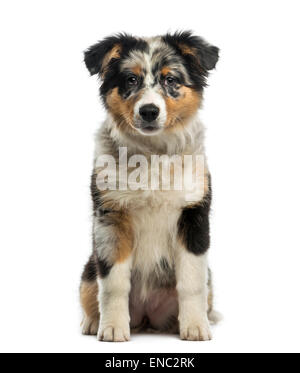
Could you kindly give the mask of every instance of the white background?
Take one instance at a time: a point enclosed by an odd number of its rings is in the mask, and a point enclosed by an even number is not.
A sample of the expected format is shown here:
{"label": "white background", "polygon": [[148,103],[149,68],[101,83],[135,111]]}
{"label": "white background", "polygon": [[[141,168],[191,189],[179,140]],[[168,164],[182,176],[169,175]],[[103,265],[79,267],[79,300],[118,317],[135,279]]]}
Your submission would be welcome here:
{"label": "white background", "polygon": [[[0,241],[1,258],[0,265],[0,351],[5,352],[193,352],[299,352],[300,316],[299,284],[300,280],[300,231],[299,222],[300,100],[299,1],[222,1],[180,1],[176,0],[126,1],[15,1],[1,1],[0,10],[1,65],[0,74],[0,173],[1,178],[0,209],[1,228]],[[81,316],[78,295],[79,280],[82,268],[91,250],[91,209],[89,186],[93,152],[93,135],[105,115],[98,96],[98,83],[96,77],[90,77],[83,63],[82,51],[93,43],[109,34],[120,31],[149,36],[178,29],[191,29],[222,49],[216,71],[210,76],[202,117],[207,129],[207,150],[213,183],[212,243],[210,259],[215,281],[216,307],[224,314],[224,321],[213,329],[213,340],[209,342],[181,342],[177,336],[136,335],[127,343],[100,343],[93,337],[81,336],[79,326]]]}

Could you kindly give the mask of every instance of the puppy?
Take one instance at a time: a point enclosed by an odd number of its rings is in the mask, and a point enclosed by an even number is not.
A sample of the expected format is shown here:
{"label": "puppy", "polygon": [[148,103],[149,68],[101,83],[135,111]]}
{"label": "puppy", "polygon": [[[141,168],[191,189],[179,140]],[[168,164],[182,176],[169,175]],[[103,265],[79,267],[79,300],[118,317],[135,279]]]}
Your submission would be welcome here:
{"label": "puppy", "polygon": [[[150,38],[139,38],[124,34],[110,36],[86,50],[84,61],[91,75],[97,74],[101,80],[100,94],[107,112],[107,117],[96,136],[96,146],[94,168],[91,183],[91,191],[93,203],[93,252],[83,271],[80,289],[80,297],[84,315],[82,326],[82,334],[95,334],[100,341],[127,341],[130,337],[130,329],[149,328],[160,331],[179,333],[181,339],[203,341],[211,339],[209,319],[213,319],[211,278],[207,262],[207,251],[209,247],[209,215],[211,200],[211,188],[210,177],[205,158],[203,142],[203,127],[197,116],[197,111],[201,107],[203,91],[209,71],[215,67],[218,59],[218,48],[210,45],[190,32],[179,32]],[[190,188],[188,183],[182,183],[175,188],[181,174],[174,171],[189,171],[200,180],[199,186]],[[165,188],[167,176],[160,171],[166,164],[174,187]],[[148,182],[154,175],[157,181],[154,186]],[[133,170],[139,162],[140,168]],[[177,161],[184,158],[184,164]],[[199,162],[195,166],[195,157]]]}

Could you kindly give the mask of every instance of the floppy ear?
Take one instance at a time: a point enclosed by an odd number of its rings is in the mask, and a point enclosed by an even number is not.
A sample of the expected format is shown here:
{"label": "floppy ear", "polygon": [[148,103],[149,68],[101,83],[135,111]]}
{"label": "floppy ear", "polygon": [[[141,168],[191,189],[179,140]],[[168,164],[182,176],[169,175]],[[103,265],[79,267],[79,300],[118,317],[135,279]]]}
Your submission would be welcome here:
{"label": "floppy ear", "polygon": [[84,60],[85,64],[91,75],[97,74],[104,75],[110,63],[117,59],[119,59],[121,55],[122,46],[121,45],[121,38],[118,36],[111,36],[93,45],[84,52]]}
{"label": "floppy ear", "polygon": [[216,47],[209,44],[203,39],[201,37],[195,36],[189,31],[183,32],[176,32],[174,35],[168,34],[163,39],[174,47],[185,57],[190,58],[195,58],[202,69],[209,71],[215,67],[219,57],[219,48]]}
{"label": "floppy ear", "polygon": [[103,77],[109,69],[116,62],[129,53],[133,49],[139,49],[144,50],[147,48],[147,44],[144,40],[136,38],[131,35],[124,33],[120,33],[115,35],[108,37],[87,49],[84,54],[84,60],[87,67],[91,75],[99,73]]}

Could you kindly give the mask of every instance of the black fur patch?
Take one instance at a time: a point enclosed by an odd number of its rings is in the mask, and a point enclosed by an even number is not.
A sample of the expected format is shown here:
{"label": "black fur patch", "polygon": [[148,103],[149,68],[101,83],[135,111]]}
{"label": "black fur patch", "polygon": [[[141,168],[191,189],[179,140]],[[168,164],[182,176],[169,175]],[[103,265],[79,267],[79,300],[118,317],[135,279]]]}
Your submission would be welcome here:
{"label": "black fur patch", "polygon": [[91,255],[89,259],[84,268],[84,270],[81,277],[82,281],[89,281],[87,282],[95,281],[97,276],[96,266],[95,262],[95,258],[94,255]]}
{"label": "black fur patch", "polygon": [[101,260],[97,258],[97,254],[94,252],[90,257],[84,268],[84,270],[81,277],[82,281],[86,281],[91,282],[96,280],[98,275],[102,278],[106,277],[109,273],[112,266],[108,264],[105,260]]}
{"label": "black fur patch", "polygon": [[209,182],[209,191],[204,200],[195,205],[191,207],[184,208],[178,222],[178,233],[180,238],[183,242],[187,250],[197,255],[203,254],[208,250],[210,242],[209,223],[209,216],[211,201],[211,191],[210,180]]}
{"label": "black fur patch", "polygon": [[128,84],[128,78],[133,75],[132,74],[132,73],[127,71],[123,71],[119,74],[118,81],[118,91],[121,96],[125,99],[131,95],[132,93],[136,93],[139,90],[144,86],[143,82],[143,78],[142,76],[138,77],[136,77],[138,81],[136,85],[134,87],[130,87]]}
{"label": "black fur patch", "polygon": [[112,265],[110,265],[104,260],[98,259],[97,262],[97,267],[99,275],[102,278],[106,277],[109,273],[112,267]]}

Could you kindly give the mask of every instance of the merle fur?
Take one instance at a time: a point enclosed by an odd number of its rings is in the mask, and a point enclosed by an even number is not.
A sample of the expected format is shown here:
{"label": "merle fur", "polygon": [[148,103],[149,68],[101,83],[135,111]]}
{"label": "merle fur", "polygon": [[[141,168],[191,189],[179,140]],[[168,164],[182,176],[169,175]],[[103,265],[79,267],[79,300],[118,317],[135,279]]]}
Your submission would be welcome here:
{"label": "merle fur", "polygon": [[[93,252],[84,268],[84,271],[82,276],[82,280],[89,281],[96,280],[97,272],[101,278],[103,278],[108,275],[112,266],[104,260],[99,258],[97,253],[95,240],[93,235]],[[93,204],[93,211],[95,218],[101,219],[101,218],[112,210],[102,208],[102,202],[100,190],[98,188],[96,182],[97,174],[93,172],[91,179],[91,185],[90,187]]]}
{"label": "merle fur", "polygon": [[[201,37],[193,35],[190,31],[185,31],[183,32],[176,32],[173,34],[167,34],[162,38],[165,42],[173,47],[179,55],[183,58],[184,64],[188,72],[193,83],[193,88],[201,92],[206,85],[206,78],[208,75],[208,71],[213,69],[216,65],[219,55],[219,50],[217,47],[210,45],[205,41]],[[181,48],[182,44],[192,49],[196,52],[195,55],[191,54],[184,54]]]}
{"label": "merle fur", "polygon": [[[136,50],[147,51],[148,45],[146,41],[139,39],[127,34],[120,34],[111,36],[92,46],[85,52],[84,61],[91,75],[97,74],[101,74],[101,67],[106,54],[117,44],[121,45],[120,58],[112,58],[108,66],[104,81],[100,88],[100,92],[105,104],[105,96],[107,92],[116,87],[119,87],[119,92],[125,99],[130,90],[126,84],[127,80],[126,72],[121,72],[120,67],[121,59],[128,57],[130,50]],[[168,34],[162,37],[163,41],[174,49],[178,55],[173,58],[181,58],[190,76],[194,88],[201,91],[206,84],[206,78],[209,70],[214,68],[218,59],[218,48],[207,44],[202,38],[192,35],[191,32],[178,32],[174,34]],[[210,240],[209,233],[209,214],[211,199],[211,188],[209,185],[209,192],[204,201],[192,207],[184,208],[178,223],[178,233],[188,250],[196,254],[202,254],[208,249]],[[93,253],[85,267],[82,277],[83,280],[92,281],[96,279],[97,272],[102,277],[107,276],[111,268],[109,264],[104,261],[99,259],[96,252],[94,242],[94,248]],[[102,208],[101,194],[96,184],[96,174],[93,173],[91,183],[91,193],[93,204],[94,215],[103,218],[109,211]],[[196,55],[187,54],[183,54],[180,45],[185,45],[196,51]],[[178,83],[182,83],[183,76],[178,76]],[[176,91],[174,88],[170,93],[176,97]],[[143,83],[141,78],[138,87],[139,89]],[[160,65],[168,61],[160,61]],[[154,69],[160,69],[157,65]]]}

